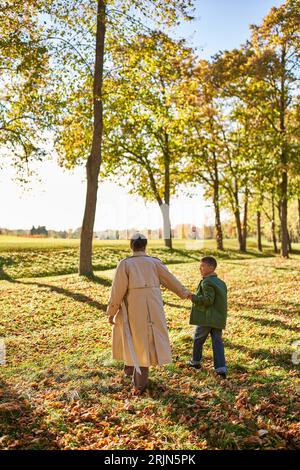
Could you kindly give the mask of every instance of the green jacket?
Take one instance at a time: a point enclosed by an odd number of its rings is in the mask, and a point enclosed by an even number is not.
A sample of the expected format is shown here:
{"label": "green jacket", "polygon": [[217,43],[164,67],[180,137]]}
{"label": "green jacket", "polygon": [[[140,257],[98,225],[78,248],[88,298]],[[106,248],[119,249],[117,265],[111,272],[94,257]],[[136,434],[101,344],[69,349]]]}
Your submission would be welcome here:
{"label": "green jacket", "polygon": [[223,329],[226,327],[227,313],[227,287],[224,281],[218,278],[217,274],[214,273],[202,279],[197,289],[196,295],[192,296],[193,304],[190,317],[190,324],[196,325],[207,326]]}

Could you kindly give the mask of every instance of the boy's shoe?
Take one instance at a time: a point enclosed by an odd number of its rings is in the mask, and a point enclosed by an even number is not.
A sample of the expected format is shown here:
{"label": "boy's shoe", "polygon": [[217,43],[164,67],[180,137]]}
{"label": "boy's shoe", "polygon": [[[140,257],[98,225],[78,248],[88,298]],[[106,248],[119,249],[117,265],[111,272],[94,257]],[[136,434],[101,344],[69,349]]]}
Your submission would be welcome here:
{"label": "boy's shoe", "polygon": [[222,379],[226,379],[227,377],[226,373],[224,372],[216,372],[216,375]]}
{"label": "boy's shoe", "polygon": [[201,364],[195,364],[191,361],[190,360],[187,364],[187,366],[191,368],[199,369],[203,368],[201,366]]}

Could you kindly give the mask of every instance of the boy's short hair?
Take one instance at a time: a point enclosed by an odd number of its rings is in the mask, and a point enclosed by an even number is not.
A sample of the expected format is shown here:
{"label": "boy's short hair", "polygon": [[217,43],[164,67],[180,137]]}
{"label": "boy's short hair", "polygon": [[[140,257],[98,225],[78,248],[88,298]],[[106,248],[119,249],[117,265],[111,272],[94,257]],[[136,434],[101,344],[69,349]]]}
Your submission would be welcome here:
{"label": "boy's short hair", "polygon": [[202,258],[201,261],[202,262],[206,264],[207,264],[215,269],[216,269],[217,265],[217,262],[215,258],[211,256],[206,256]]}

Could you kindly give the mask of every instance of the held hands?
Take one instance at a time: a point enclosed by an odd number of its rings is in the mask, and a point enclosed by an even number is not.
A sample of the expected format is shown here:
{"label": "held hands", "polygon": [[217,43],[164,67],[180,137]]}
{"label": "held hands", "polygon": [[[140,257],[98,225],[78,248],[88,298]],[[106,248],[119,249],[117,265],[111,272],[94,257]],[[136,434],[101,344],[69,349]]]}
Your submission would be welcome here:
{"label": "held hands", "polygon": [[120,308],[115,315],[112,315],[108,317],[108,320],[111,325],[115,325],[115,323],[114,319],[118,314],[120,312]]}
{"label": "held hands", "polygon": [[191,301],[192,301],[192,297],[193,295],[190,291],[187,298]]}

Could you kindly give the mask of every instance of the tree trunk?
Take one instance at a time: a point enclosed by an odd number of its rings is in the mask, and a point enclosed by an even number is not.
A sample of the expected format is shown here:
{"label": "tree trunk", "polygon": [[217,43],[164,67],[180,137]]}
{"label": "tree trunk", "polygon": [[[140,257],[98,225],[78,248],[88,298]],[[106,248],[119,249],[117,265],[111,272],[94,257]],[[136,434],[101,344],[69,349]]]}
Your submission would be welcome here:
{"label": "tree trunk", "polygon": [[239,250],[242,251],[243,251],[243,239],[241,222],[240,217],[240,212],[239,208],[236,208],[234,212],[235,219],[236,223],[237,235],[239,246]]}
{"label": "tree trunk", "polygon": [[163,237],[165,244],[165,246],[172,249],[171,227],[170,218],[170,209],[169,205],[164,203],[165,204],[160,205],[160,209],[163,217]]}
{"label": "tree trunk", "polygon": [[263,251],[262,248],[262,244],[261,227],[261,212],[259,211],[257,211],[257,241],[258,249],[261,253]]}
{"label": "tree trunk", "polygon": [[281,203],[281,253],[283,257],[288,258],[288,248],[289,238],[287,226],[287,183],[288,185],[287,171],[283,170],[282,176],[281,191],[282,200]]}
{"label": "tree trunk", "polygon": [[241,251],[246,252],[247,242],[247,233],[248,213],[248,194],[249,196],[248,188],[246,188],[245,193],[244,212],[243,224],[242,237],[242,247]]}
{"label": "tree trunk", "polygon": [[281,61],[282,73],[281,77],[280,100],[280,129],[282,142],[281,153],[282,178],[281,183],[281,249],[281,253],[283,257],[288,258],[288,239],[287,216],[288,209],[287,205],[288,199],[287,193],[288,189],[287,160],[287,156],[285,125],[286,99],[285,85],[286,73],[286,52],[285,45],[283,45],[281,53]]}
{"label": "tree trunk", "polygon": [[221,223],[220,212],[219,203],[215,201],[214,200],[215,216],[215,223],[216,233],[217,249],[223,251],[224,251],[223,238],[222,224]]}
{"label": "tree trunk", "polygon": [[214,154],[214,189],[213,200],[215,212],[215,223],[216,233],[217,249],[222,251],[224,250],[223,241],[223,236],[221,220],[220,215],[219,191],[219,179],[217,163],[216,159]]}
{"label": "tree trunk", "polygon": [[236,224],[237,235],[239,246],[239,250],[243,252],[243,236],[241,220],[239,204],[239,196],[237,179],[235,177],[235,190],[233,191],[233,195],[232,206],[235,218]]}
{"label": "tree trunk", "polygon": [[275,214],[275,210],[274,195],[272,195],[272,225],[271,225],[273,244],[275,253],[278,253],[277,243],[276,234],[276,229]]}
{"label": "tree trunk", "polygon": [[105,4],[104,0],[98,0],[97,13],[96,47],[93,92],[93,135],[91,151],[86,164],[87,183],[86,202],[81,232],[79,273],[80,275],[93,276],[92,259],[92,253],[93,233],[97,201],[98,179],[101,163],[101,149],[102,143],[103,121],[102,89],[103,79],[104,52],[105,36]]}
{"label": "tree trunk", "polygon": [[298,198],[298,243],[300,240],[300,198]]}
{"label": "tree trunk", "polygon": [[170,166],[169,143],[169,137],[166,131],[165,133],[165,152],[164,156],[165,178],[164,197],[165,203],[163,206],[163,211],[161,207],[163,218],[163,225],[165,246],[172,249],[172,235],[171,231],[170,212]]}
{"label": "tree trunk", "polygon": [[292,248],[291,239],[289,231],[287,231],[288,241],[288,248],[290,253],[292,253]]}
{"label": "tree trunk", "polygon": [[278,239],[281,244],[281,239],[282,233],[281,229],[282,225],[282,213],[281,206],[281,202],[280,200],[277,202],[278,216],[280,224],[278,228]]}

